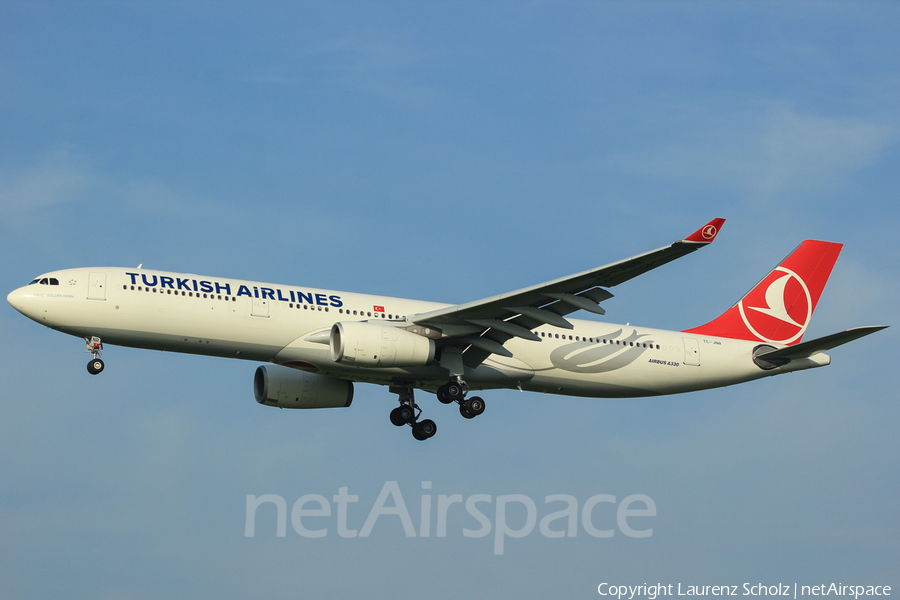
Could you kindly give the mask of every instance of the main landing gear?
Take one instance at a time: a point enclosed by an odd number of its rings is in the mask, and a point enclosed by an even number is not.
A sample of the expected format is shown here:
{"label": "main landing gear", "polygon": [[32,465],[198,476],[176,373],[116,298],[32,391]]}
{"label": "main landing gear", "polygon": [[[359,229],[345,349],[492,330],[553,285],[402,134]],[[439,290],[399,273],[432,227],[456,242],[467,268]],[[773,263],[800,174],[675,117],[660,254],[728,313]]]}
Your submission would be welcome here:
{"label": "main landing gear", "polygon": [[88,362],[87,369],[90,374],[94,375],[98,374],[104,370],[104,363],[100,358],[102,348],[102,344],[99,337],[94,336],[89,339],[85,337],[86,345],[87,345],[86,352],[92,354],[92,359]]}
{"label": "main landing gear", "polygon": [[437,396],[440,402],[447,404],[455,402],[459,405],[460,414],[465,418],[470,419],[475,417],[483,413],[485,409],[485,401],[480,397],[476,396],[466,399],[465,384],[459,379],[454,379],[437,389]]}
{"label": "main landing gear", "polygon": [[[390,392],[398,394],[400,405],[392,410],[390,414],[391,423],[396,426],[411,425],[413,437],[421,441],[434,436],[437,430],[436,424],[431,419],[419,420],[422,412],[420,408],[414,401],[413,388],[407,387],[393,386],[389,388]],[[476,396],[466,399],[465,383],[457,378],[438,388],[437,397],[443,404],[458,403],[460,413],[464,418],[471,419],[483,413],[485,409],[485,401],[480,397]]]}
{"label": "main landing gear", "polygon": [[414,402],[413,388],[409,387],[392,387],[388,388],[391,393],[397,393],[399,397],[400,406],[392,410],[390,414],[390,420],[396,426],[411,425],[413,437],[418,440],[422,441],[435,435],[437,427],[434,421],[427,419],[419,421],[418,419],[422,412],[418,405]]}

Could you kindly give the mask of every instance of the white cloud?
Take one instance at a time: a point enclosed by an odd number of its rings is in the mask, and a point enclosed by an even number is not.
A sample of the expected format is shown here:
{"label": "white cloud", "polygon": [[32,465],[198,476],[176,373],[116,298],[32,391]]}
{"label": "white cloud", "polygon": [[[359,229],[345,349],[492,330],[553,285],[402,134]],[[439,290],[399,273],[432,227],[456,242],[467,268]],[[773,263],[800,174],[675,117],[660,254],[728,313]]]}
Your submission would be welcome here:
{"label": "white cloud", "polygon": [[881,151],[897,139],[897,127],[855,117],[823,116],[799,112],[787,106],[773,106],[760,113],[752,110],[716,115],[701,120],[696,115],[687,126],[696,130],[692,132],[680,132],[687,141],[662,144],[644,150],[614,155],[607,160],[607,164],[617,170],[666,179],[681,179],[712,186],[742,189],[751,202],[761,204],[820,195],[844,186],[855,173],[876,161]]}
{"label": "white cloud", "polygon": [[173,215],[196,218],[220,215],[224,212],[222,206],[213,206],[204,198],[185,190],[175,188],[153,177],[129,178],[109,173],[95,167],[92,160],[69,149],[50,151],[30,166],[0,171],[0,212],[8,223],[29,218],[35,210],[62,205],[88,203],[93,206],[113,207],[119,218],[125,214],[143,215],[149,213],[156,217]]}
{"label": "white cloud", "polygon": [[352,92],[373,95],[391,104],[407,109],[419,109],[439,99],[440,94],[435,86],[427,82],[427,71],[422,70],[423,58],[419,51],[406,44],[389,40],[364,40],[346,38],[321,45],[307,52],[319,63],[327,65],[326,77]]}
{"label": "white cloud", "polygon": [[74,156],[70,150],[58,149],[50,153],[30,167],[0,171],[0,210],[6,217],[34,209],[69,203],[83,199],[93,190],[106,187],[105,183],[93,173],[84,161]]}

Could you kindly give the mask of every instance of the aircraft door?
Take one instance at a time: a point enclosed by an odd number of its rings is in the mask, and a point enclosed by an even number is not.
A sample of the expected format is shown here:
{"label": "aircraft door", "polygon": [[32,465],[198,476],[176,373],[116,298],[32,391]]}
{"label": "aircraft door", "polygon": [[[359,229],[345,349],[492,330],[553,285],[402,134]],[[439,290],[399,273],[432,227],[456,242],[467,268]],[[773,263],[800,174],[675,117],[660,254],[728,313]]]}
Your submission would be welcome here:
{"label": "aircraft door", "polygon": [[105,292],[106,284],[106,273],[96,272],[91,272],[89,275],[89,282],[88,299],[99,300],[105,300],[106,298]]}
{"label": "aircraft door", "polygon": [[683,338],[684,346],[684,365],[696,366],[700,366],[699,351],[699,346],[696,339],[692,338]]}
{"label": "aircraft door", "polygon": [[266,299],[262,298],[253,298],[252,300],[251,315],[259,317],[269,317],[269,307]]}

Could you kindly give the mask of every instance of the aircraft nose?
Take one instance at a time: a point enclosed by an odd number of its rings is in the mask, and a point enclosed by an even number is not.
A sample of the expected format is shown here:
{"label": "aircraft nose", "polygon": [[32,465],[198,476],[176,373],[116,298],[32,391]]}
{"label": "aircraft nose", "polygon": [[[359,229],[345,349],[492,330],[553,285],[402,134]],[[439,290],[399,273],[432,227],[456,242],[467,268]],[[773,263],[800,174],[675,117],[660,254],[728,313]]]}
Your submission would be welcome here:
{"label": "aircraft nose", "polygon": [[8,294],[7,299],[8,303],[15,308],[21,312],[20,308],[21,302],[20,303],[21,295],[21,288],[14,290]]}
{"label": "aircraft nose", "polygon": [[7,297],[8,303],[20,313],[31,318],[28,308],[28,301],[29,294],[27,293],[25,288],[18,288],[9,293]]}

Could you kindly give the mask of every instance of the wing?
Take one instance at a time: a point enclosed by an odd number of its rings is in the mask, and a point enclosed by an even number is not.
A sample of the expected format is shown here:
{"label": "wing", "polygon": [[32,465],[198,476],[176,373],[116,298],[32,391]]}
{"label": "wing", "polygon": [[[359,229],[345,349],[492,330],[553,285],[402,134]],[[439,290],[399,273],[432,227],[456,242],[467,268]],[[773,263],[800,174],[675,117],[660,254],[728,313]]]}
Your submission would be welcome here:
{"label": "wing", "polygon": [[703,247],[713,241],[725,220],[717,217],[686,238],[668,246],[604,266],[512,292],[464,304],[444,308],[410,317],[415,323],[435,328],[443,333],[440,346],[454,346],[462,349],[465,366],[475,367],[492,354],[513,356],[502,344],[514,337],[535,341],[542,340],[531,330],[545,324],[568,329],[574,328],[564,317],[578,310],[585,310],[601,315],[606,313],[598,304],[614,296],[604,288],[615,286]]}

